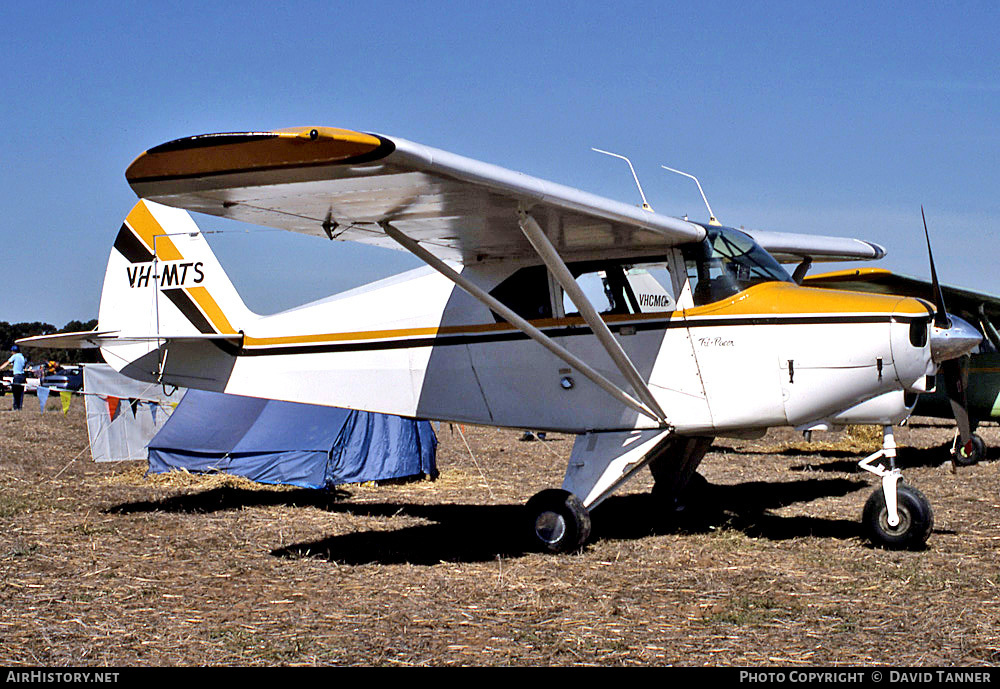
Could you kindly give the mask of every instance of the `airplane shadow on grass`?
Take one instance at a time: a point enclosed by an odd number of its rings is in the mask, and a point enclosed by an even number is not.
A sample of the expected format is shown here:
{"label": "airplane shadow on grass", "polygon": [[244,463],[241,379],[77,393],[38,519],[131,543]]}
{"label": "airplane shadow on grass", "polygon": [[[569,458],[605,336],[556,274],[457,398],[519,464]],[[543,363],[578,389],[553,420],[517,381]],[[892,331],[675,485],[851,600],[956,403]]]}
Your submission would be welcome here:
{"label": "airplane shadow on grass", "polygon": [[[704,486],[694,504],[679,512],[665,511],[662,504],[649,494],[635,494],[610,498],[593,511],[593,539],[631,540],[672,533],[704,533],[720,527],[741,531],[751,536],[779,540],[813,535],[847,540],[860,535],[860,526],[853,521],[803,517],[782,517],[769,514],[768,510],[825,496],[848,494],[868,484],[842,479],[817,479],[782,483],[747,483],[734,486]],[[471,505],[405,505],[402,510],[409,515],[425,518],[435,523],[390,531],[369,531],[296,544],[271,552],[278,557],[317,557],[345,564],[392,563],[433,564],[443,561],[489,561],[501,557],[521,556],[530,551],[530,526],[522,505],[485,506]],[[369,506],[344,504],[340,508],[355,514],[368,514],[374,506],[379,513],[397,513],[400,505]]]}
{"label": "airplane shadow on grass", "polygon": [[[375,529],[298,543],[272,551],[273,556],[285,558],[319,558],[343,564],[436,564],[442,561],[467,562],[493,561],[498,557],[518,557],[531,551],[530,526],[523,505],[425,504],[403,503],[351,503],[345,491],[327,492],[307,489],[281,492],[221,488],[161,500],[119,504],[106,511],[117,514],[152,513],[159,512],[196,514],[263,506],[315,507],[330,512],[391,520],[398,516],[422,519],[430,523],[383,530]],[[651,535],[707,533],[717,529],[730,529],[758,538],[781,540],[809,536],[847,540],[860,536],[860,526],[856,521],[805,516],[787,517],[772,514],[770,510],[823,497],[846,495],[869,486],[870,482],[829,478],[772,483],[750,482],[730,486],[705,484],[689,497],[685,509],[675,510],[649,494],[614,495],[594,510],[592,539],[637,540]]]}
{"label": "airplane shadow on grass", "polygon": [[[820,461],[811,462],[807,464],[800,464],[789,467],[793,471],[822,471],[844,473],[859,471],[858,462],[864,458],[854,454],[837,451],[820,451],[809,453],[791,449],[776,454],[785,456],[806,455],[813,457],[821,457]],[[924,467],[936,467],[950,462],[951,441],[935,447],[921,448],[901,447],[897,449],[897,465],[900,469]],[[986,460],[997,459],[996,453],[991,451],[987,455]],[[838,459],[834,461],[823,461],[827,458],[837,457],[848,457],[848,459]],[[884,466],[888,465],[888,460],[881,460]]]}
{"label": "airplane shadow on grass", "polygon": [[246,507],[267,507],[271,506],[312,507],[331,510],[344,500],[350,497],[350,492],[338,489],[329,491],[303,488],[284,491],[258,490],[228,487],[221,487],[193,493],[155,500],[132,502],[113,506],[105,510],[107,514],[123,514],[152,513],[156,512],[197,514],[240,509]]}

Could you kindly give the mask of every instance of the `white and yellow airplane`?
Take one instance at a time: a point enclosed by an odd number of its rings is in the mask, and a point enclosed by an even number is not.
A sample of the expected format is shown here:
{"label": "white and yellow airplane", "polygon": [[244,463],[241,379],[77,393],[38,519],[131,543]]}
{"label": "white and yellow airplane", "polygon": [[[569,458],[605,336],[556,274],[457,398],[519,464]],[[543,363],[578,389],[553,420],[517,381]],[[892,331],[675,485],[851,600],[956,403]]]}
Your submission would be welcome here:
{"label": "white and yellow airplane", "polygon": [[[891,426],[908,416],[919,394],[932,386],[939,361],[974,348],[981,336],[957,321],[945,330],[932,326],[933,306],[917,299],[799,287],[776,259],[830,261],[882,258],[882,247],[857,240],[781,233],[755,233],[677,219],[394,137],[328,128],[203,135],[165,143],[138,156],[125,175],[140,199],[117,234],[106,272],[97,331],[77,336],[99,347],[109,364],[132,378],[229,393],[434,419],[577,434],[561,489],[543,490],[528,502],[533,537],[549,552],[580,548],[590,534],[590,511],[647,463],[666,494],[682,489],[716,436],[756,434],[776,425],[821,430],[854,423],[878,423],[887,427],[885,448],[860,464],[883,479],[865,508],[865,523],[874,542],[891,547],[922,546],[932,527],[931,509],[920,493],[902,483],[894,462]],[[181,208],[336,240],[407,249],[428,266],[274,315],[258,316],[245,306],[188,213]]]}

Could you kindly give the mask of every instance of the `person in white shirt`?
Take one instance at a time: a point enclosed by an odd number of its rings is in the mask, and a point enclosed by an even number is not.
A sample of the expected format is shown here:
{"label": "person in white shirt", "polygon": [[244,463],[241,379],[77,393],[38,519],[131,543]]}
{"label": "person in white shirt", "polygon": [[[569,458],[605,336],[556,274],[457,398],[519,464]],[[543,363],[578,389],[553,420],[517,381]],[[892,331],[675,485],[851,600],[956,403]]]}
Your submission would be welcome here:
{"label": "person in white shirt", "polygon": [[21,354],[17,345],[11,346],[12,356],[0,367],[0,371],[11,365],[13,372],[13,377],[11,386],[13,398],[13,405],[12,410],[19,411],[22,407],[24,389],[24,385],[26,381],[26,358]]}

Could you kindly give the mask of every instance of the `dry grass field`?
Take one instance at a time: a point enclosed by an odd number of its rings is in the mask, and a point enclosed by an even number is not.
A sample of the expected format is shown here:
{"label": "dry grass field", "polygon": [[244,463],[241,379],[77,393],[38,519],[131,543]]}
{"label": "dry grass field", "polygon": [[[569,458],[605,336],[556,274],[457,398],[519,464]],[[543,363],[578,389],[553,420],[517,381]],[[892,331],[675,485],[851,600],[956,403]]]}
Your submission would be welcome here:
{"label": "dry grass field", "polygon": [[[991,461],[953,473],[942,463],[953,431],[945,424],[920,418],[896,434],[905,475],[933,504],[936,526],[926,549],[915,553],[875,550],[863,542],[858,518],[875,481],[855,465],[871,448],[832,433],[812,444],[785,430],[756,441],[719,440],[700,469],[710,483],[698,503],[678,513],[652,501],[647,471],[594,512],[594,538],[581,554],[551,556],[525,551],[521,506],[537,490],[559,484],[573,438],[550,435],[546,442],[520,442],[516,431],[442,426],[439,436],[439,480],[376,487],[352,485],[330,492],[270,487],[218,476],[144,477],[144,464],[96,465],[89,460],[82,404],[41,415],[30,397],[23,412],[0,411],[0,663],[10,666],[407,665],[733,665],[785,667],[824,665],[995,665],[1000,659],[1000,606],[997,547],[1000,537],[999,465]],[[1000,449],[1000,432],[993,424],[981,430],[988,444]]]}

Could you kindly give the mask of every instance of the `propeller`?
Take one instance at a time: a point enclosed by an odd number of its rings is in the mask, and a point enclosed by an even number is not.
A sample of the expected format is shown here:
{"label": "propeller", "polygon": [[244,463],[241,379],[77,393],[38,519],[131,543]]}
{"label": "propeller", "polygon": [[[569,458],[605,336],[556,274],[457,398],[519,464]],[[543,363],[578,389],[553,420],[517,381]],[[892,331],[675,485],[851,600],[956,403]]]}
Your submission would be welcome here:
{"label": "propeller", "polygon": [[[940,362],[941,372],[945,382],[945,391],[958,427],[958,441],[953,451],[953,459],[956,464],[971,464],[977,461],[985,447],[977,436],[973,436],[968,410],[968,396],[967,392],[970,357],[966,352],[956,356],[952,356]],[[928,252],[936,311],[933,325],[940,340],[952,340],[950,333],[955,328],[964,329],[972,327],[963,321],[949,317],[947,312],[942,289],[937,276],[923,205],[921,212]]]}
{"label": "propeller", "polygon": [[943,293],[937,275],[931,247],[924,209],[921,204],[921,212],[930,265],[931,276],[936,308],[934,323],[936,327],[945,330],[951,327],[951,323],[946,310]]}

